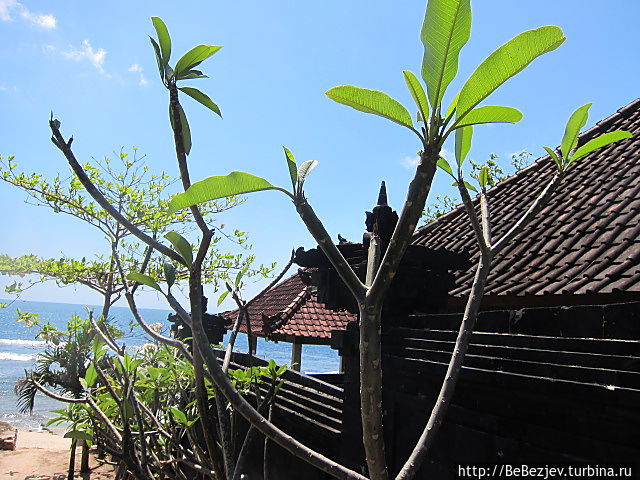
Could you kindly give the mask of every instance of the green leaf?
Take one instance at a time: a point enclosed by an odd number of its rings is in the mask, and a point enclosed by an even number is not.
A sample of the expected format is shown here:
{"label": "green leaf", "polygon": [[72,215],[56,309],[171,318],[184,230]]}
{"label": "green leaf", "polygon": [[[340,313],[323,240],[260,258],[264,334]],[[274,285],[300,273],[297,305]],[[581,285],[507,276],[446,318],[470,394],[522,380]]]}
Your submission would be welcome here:
{"label": "green leaf", "polygon": [[88,387],[92,387],[95,383],[97,379],[98,375],[98,374],[93,364],[94,363],[90,364],[86,371],[85,376],[84,378],[88,386]]}
{"label": "green leaf", "polygon": [[227,289],[226,291],[222,293],[218,299],[217,304],[217,306],[220,306],[222,302],[223,302],[230,292]]}
{"label": "green leaf", "polygon": [[175,249],[182,257],[185,261],[189,267],[193,264],[193,252],[191,244],[181,235],[178,232],[170,231],[163,236],[171,242]]}
{"label": "green leaf", "polygon": [[526,31],[515,37],[500,47],[481,63],[467,81],[460,92],[457,108],[457,118],[461,118],[487,97],[501,85],[521,71],[537,57],[555,49],[564,42],[565,38],[561,29],[554,26],[546,26],[533,30]]}
{"label": "green leaf", "polygon": [[158,291],[161,291],[161,288],[153,278],[147,275],[143,274],[139,272],[130,272],[126,278],[128,279],[150,287]]}
{"label": "green leaf", "polygon": [[170,411],[171,411],[174,417],[179,423],[183,424],[183,425],[187,423],[187,419],[186,414],[177,408],[175,407],[170,407]]}
{"label": "green leaf", "polygon": [[167,283],[169,289],[175,284],[176,276],[176,270],[174,265],[168,262],[164,262],[163,265],[163,269],[166,283]]}
{"label": "green leaf", "polygon": [[177,75],[176,80],[184,80],[191,79],[204,78],[208,78],[208,76],[203,74],[204,73],[198,70],[189,70],[182,73],[178,76]]}
{"label": "green leaf", "polygon": [[83,390],[87,390],[89,387],[89,386],[85,378],[80,377],[78,380],[81,385],[83,389]]}
{"label": "green leaf", "polygon": [[89,434],[86,432],[78,430],[72,430],[70,431],[65,433],[64,437],[62,438],[68,438],[72,439],[79,440],[93,441],[93,437]]}
{"label": "green leaf", "polygon": [[462,165],[467,155],[470,150],[473,133],[473,126],[467,126],[455,130],[455,156],[458,166]]}
{"label": "green leaf", "polygon": [[[466,181],[463,181],[464,186],[468,189],[475,191],[473,192],[478,192],[477,188],[472,184]],[[452,182],[452,186],[458,186],[459,184],[459,182],[457,181],[453,183]]]}
{"label": "green leaf", "polygon": [[158,17],[151,17],[153,25],[156,31],[161,50],[162,58],[164,65],[167,65],[169,61],[171,53],[171,41],[168,30],[164,22]]}
{"label": "green leaf", "polygon": [[471,23],[471,9],[469,0],[429,0],[427,6],[421,33],[421,39],[424,45],[424,54],[421,73],[427,87],[430,102],[433,110],[439,107],[446,89],[457,73],[459,53],[470,37]]}
{"label": "green leaf", "polygon": [[[191,145],[192,147],[190,130],[186,115],[181,105],[178,105],[179,109],[180,120],[182,133],[183,142],[183,146],[186,154],[190,155]],[[172,115],[171,104],[169,107],[169,115],[172,128],[175,130],[174,120]]]}
{"label": "green leaf", "polygon": [[164,81],[165,77],[165,68],[166,66],[162,58],[161,51],[159,46],[155,39],[151,37],[149,37],[150,40],[154,48],[158,67],[160,76],[163,81]]}
{"label": "green leaf", "polygon": [[455,178],[451,167],[449,163],[445,158],[441,156],[438,160],[437,162],[437,166],[444,170],[446,172],[450,175]]}
{"label": "green leaf", "polygon": [[300,166],[298,170],[298,189],[302,189],[303,185],[311,171],[317,166],[318,162],[315,160],[310,160],[303,162]]}
{"label": "green leaf", "polygon": [[492,123],[516,123],[520,121],[523,116],[521,112],[514,108],[501,106],[483,106],[471,110],[460,122],[456,124],[456,128],[477,124]]}
{"label": "green leaf", "polygon": [[285,154],[290,175],[291,180],[292,182],[293,188],[295,191],[298,178],[298,172],[296,162],[294,157],[291,151],[287,147],[283,147]]}
{"label": "green leaf", "polygon": [[452,101],[447,110],[445,117],[447,119],[451,116],[452,116],[456,109],[459,98],[460,92],[458,92]]}
{"label": "green leaf", "polygon": [[239,270],[237,274],[234,281],[234,285],[237,289],[240,285],[241,280],[245,273],[245,270]]}
{"label": "green leaf", "polygon": [[615,131],[613,132],[606,133],[587,142],[576,150],[570,162],[581,158],[595,150],[620,140],[632,137],[632,133],[625,131]]}
{"label": "green leaf", "polygon": [[578,135],[580,131],[584,126],[588,119],[588,111],[593,103],[588,103],[575,110],[569,119],[566,125],[564,134],[561,145],[561,150],[562,154],[565,159],[570,159],[571,152],[577,144],[578,140]]}
{"label": "green leaf", "polygon": [[555,152],[550,148],[545,146],[544,148],[553,160],[560,171],[563,169],[562,161],[561,160]]}
{"label": "green leaf", "polygon": [[202,45],[198,45],[183,55],[178,61],[175,66],[175,75],[179,77],[182,73],[192,69],[221,49],[221,46]]}
{"label": "green leaf", "polygon": [[478,177],[478,181],[483,190],[486,189],[487,186],[489,182],[489,175],[488,168],[487,166],[483,166],[480,170]]}
{"label": "green leaf", "polygon": [[265,179],[243,172],[236,171],[224,176],[213,176],[192,184],[185,192],[174,196],[169,205],[169,213],[173,213],[181,209],[204,202],[225,197],[258,191],[273,189],[282,191],[288,194],[284,189],[274,186]]}
{"label": "green leaf", "polygon": [[413,129],[413,125],[410,113],[406,109],[403,105],[385,93],[374,90],[365,89],[349,85],[345,85],[332,88],[326,92],[326,95],[333,100],[363,112],[381,116],[399,124]]}
{"label": "green leaf", "polygon": [[423,122],[427,122],[429,118],[429,104],[422,85],[416,76],[411,71],[403,71],[405,82],[415,102],[419,109],[419,113]]}
{"label": "green leaf", "polygon": [[179,87],[179,89],[203,105],[208,108],[221,117],[222,117],[219,107],[205,94],[199,90],[195,88],[191,87]]}

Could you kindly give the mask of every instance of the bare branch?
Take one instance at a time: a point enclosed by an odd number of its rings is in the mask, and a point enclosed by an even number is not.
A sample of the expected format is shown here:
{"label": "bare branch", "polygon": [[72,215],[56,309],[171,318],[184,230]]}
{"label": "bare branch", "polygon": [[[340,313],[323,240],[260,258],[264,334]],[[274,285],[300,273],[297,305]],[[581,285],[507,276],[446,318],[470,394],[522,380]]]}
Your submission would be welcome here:
{"label": "bare branch", "polygon": [[413,451],[401,470],[396,477],[396,480],[409,480],[413,478],[421,465],[438,432],[454,393],[466,352],[468,348],[490,268],[490,259],[481,254],[470,295],[467,302],[452,355],[439,393],[428,421]]}
{"label": "bare branch", "polygon": [[491,251],[494,255],[503,250],[506,246],[537,214],[549,201],[563,178],[563,172],[557,172],[554,176],[547,184],[522,217],[492,246]]}
{"label": "bare branch", "polygon": [[374,302],[381,305],[414,232],[423,210],[436,169],[436,165],[439,158],[439,150],[425,151],[420,155],[420,162],[416,169],[415,175],[409,186],[407,197],[387,249],[382,259],[380,267],[370,289],[367,293],[368,302]]}
{"label": "bare branch", "polygon": [[358,303],[364,302],[367,290],[367,287],[362,283],[336,246],[321,222],[305,198],[295,200],[296,209],[311,234],[327,257]]}
{"label": "bare branch", "polygon": [[482,252],[487,253],[490,246],[486,242],[482,227],[471,198],[467,189],[462,180],[458,180],[458,188],[462,198],[465,209],[467,213],[479,247]]}
{"label": "bare branch", "polygon": [[94,184],[76,159],[71,149],[71,145],[73,137],[66,143],[59,130],[59,121],[55,120],[49,122],[53,134],[52,141],[64,155],[76,175],[87,191],[97,203],[115,219],[135,236],[148,245],[152,246],[157,250],[172,259],[183,265],[186,265],[184,259],[176,252],[155,240],[143,232],[128,220],[114,207],[110,204]]}

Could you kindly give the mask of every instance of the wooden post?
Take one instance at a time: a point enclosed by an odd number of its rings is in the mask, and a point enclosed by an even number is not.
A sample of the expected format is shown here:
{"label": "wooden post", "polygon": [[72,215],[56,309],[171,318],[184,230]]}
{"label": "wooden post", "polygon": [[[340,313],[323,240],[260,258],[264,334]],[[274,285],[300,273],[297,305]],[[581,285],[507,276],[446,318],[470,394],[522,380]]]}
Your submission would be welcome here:
{"label": "wooden post", "polygon": [[292,369],[299,372],[301,368],[302,350],[302,345],[303,345],[300,341],[296,339],[292,345],[292,357],[291,361],[292,365]]}
{"label": "wooden post", "polygon": [[77,443],[76,439],[72,439],[71,442],[70,454],[68,471],[67,480],[73,480],[75,475],[74,476],[75,468],[75,463],[76,447]]}
{"label": "wooden post", "polygon": [[254,335],[252,335],[248,342],[249,346],[249,352],[252,356],[257,354],[257,337]]}
{"label": "wooden post", "polygon": [[85,473],[90,472],[89,459],[89,448],[85,440],[81,440],[81,453],[82,451],[81,457],[80,473]]}

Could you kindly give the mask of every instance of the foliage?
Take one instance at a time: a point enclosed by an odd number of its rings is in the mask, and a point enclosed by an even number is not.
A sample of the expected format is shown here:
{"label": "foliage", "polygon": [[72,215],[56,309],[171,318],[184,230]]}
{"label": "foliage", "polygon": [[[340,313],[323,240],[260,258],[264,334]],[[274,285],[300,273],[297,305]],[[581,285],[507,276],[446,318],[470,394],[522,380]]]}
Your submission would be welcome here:
{"label": "foliage", "polygon": [[[474,71],[448,106],[443,103],[445,92],[457,74],[459,53],[469,39],[471,26],[470,0],[429,0],[421,34],[425,49],[421,72],[424,84],[410,71],[403,74],[415,105],[410,110],[384,92],[347,85],[335,87],[326,92],[330,99],[361,111],[384,118],[414,131],[422,147],[418,165],[388,249],[383,253],[375,228],[370,238],[366,277],[363,282],[345,260],[307,200],[303,186],[316,162],[297,164],[291,152],[285,148],[286,165],[292,181],[292,192],[246,172],[216,175],[191,185],[187,161],[192,140],[185,113],[178,98],[181,91],[216,113],[220,111],[206,95],[178,87],[176,82],[205,76],[194,68],[221,48],[203,44],[188,51],[172,68],[170,64],[171,40],[165,24],[156,16],[152,20],[158,39],[151,38],[163,84],[169,92],[169,111],[183,189],[168,205],[169,215],[188,208],[202,234],[197,248],[177,234],[167,237],[173,248],[140,231],[133,222],[121,216],[116,205],[102,194],[73,153],[70,141],[61,136],[59,120],[51,119],[52,140],[65,157],[80,181],[95,200],[129,232],[188,271],[189,313],[145,271],[129,272],[129,278],[159,289],[193,333],[193,355],[180,342],[164,337],[160,341],[178,348],[193,366],[194,398],[203,442],[192,441],[189,445],[202,447],[215,470],[214,478],[236,478],[242,471],[242,460],[232,455],[229,409],[246,417],[255,429],[291,452],[337,478],[364,480],[363,475],[329,460],[282,432],[243,396],[244,387],[260,370],[232,374],[233,384],[208,343],[202,320],[202,268],[213,234],[201,211],[206,202],[229,196],[266,190],[280,190],[292,200],[297,212],[355,299],[359,308],[361,416],[368,473],[370,480],[388,480],[382,420],[381,315],[386,295],[422,213],[432,181],[438,167],[451,177],[458,190],[474,231],[480,253],[474,280],[442,387],[423,432],[396,478],[400,480],[414,478],[435,438],[451,400],[472,333],[492,260],[549,200],[573,162],[588,150],[628,136],[625,131],[599,140],[582,151],[577,150],[578,133],[586,121],[588,106],[582,107],[568,121],[560,153],[549,151],[557,166],[557,172],[528,209],[500,238],[493,238],[487,192],[500,174],[493,164],[480,166],[476,178],[478,189],[464,177],[464,163],[470,151],[474,125],[489,123],[516,123],[523,115],[513,107],[481,105],[496,89],[540,56],[557,48],[565,39],[559,27],[545,26],[521,33],[494,51]],[[164,425],[164,417],[150,423],[143,420],[135,384],[137,377],[146,378],[143,365],[111,344],[117,355],[109,356],[114,383],[104,374],[105,404],[116,424],[98,414],[111,432],[105,434],[128,469],[136,478],[151,478],[164,473],[155,462],[141,460],[150,446],[143,431]],[[188,426],[194,418],[181,397],[169,399],[171,411],[166,421]],[[142,325],[122,265],[118,265],[131,310]],[[455,167],[439,154],[448,139],[455,141]],[[208,423],[210,394],[208,380],[213,387],[218,422]],[[246,314],[246,306],[231,283],[229,291]],[[478,191],[479,216],[468,190]],[[100,359],[96,353],[94,368],[100,373]],[[418,111],[416,125],[409,111]],[[137,422],[138,431],[131,431],[130,423]],[[92,394],[104,395],[100,385]],[[132,443],[137,432],[140,442]]]}
{"label": "foliage", "polygon": [[[120,257],[127,270],[138,270],[145,264],[147,273],[155,278],[164,279],[163,261],[155,255],[145,262],[146,252],[141,251],[140,243],[102,208],[88,196],[77,176],[72,174],[66,179],[58,175],[50,181],[37,173],[30,174],[20,171],[14,157],[9,157],[5,160],[0,157],[0,179],[28,193],[28,203],[49,208],[55,212],[70,215],[99,230],[105,237],[108,254],[96,254],[94,258],[77,259],[67,255],[53,260],[31,254],[16,257],[0,254],[0,273],[22,277],[29,275],[26,285],[16,283],[5,292],[17,294],[37,283],[53,279],[58,286],[81,284],[103,295],[111,295],[111,305],[120,298],[124,290],[116,275],[112,254],[112,243],[117,245]],[[92,182],[105,193],[105,197],[136,227],[155,236],[166,234],[188,234],[194,230],[185,212],[167,213],[169,201],[168,191],[175,183],[166,172],[154,175],[145,164],[145,157],[138,154],[138,149],[134,147],[132,155],[121,150],[115,161],[106,156],[97,166],[84,165]],[[267,276],[275,265],[247,268],[256,260],[253,255],[245,253],[251,246],[246,233],[238,230],[229,231],[223,224],[216,225],[218,235],[211,240],[213,245],[203,269],[204,280],[217,286],[218,280],[226,271],[230,275],[246,268],[250,275]],[[242,198],[232,197],[216,202],[210,202],[202,208],[203,214],[212,219],[216,215],[244,202]],[[223,240],[228,240],[242,248],[245,252],[231,253],[224,250]],[[178,281],[186,280],[187,272],[179,268],[176,275]]]}

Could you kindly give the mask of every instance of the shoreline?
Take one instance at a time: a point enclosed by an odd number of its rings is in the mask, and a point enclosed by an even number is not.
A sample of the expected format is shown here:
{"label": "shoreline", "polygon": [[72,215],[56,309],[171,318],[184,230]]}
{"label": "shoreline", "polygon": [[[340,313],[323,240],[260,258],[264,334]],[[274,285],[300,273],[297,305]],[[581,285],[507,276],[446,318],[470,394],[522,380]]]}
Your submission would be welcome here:
{"label": "shoreline", "polygon": [[[17,437],[14,450],[0,450],[0,477],[21,480],[35,479],[42,480],[66,480],[68,471],[70,447],[71,440],[63,437],[61,432],[54,433],[50,430],[34,431],[17,429]],[[92,452],[90,456],[90,472],[84,473],[79,473],[80,459],[80,449],[76,451],[76,469],[74,479],[90,480],[113,480],[114,476],[113,468],[108,465],[99,463]]]}

